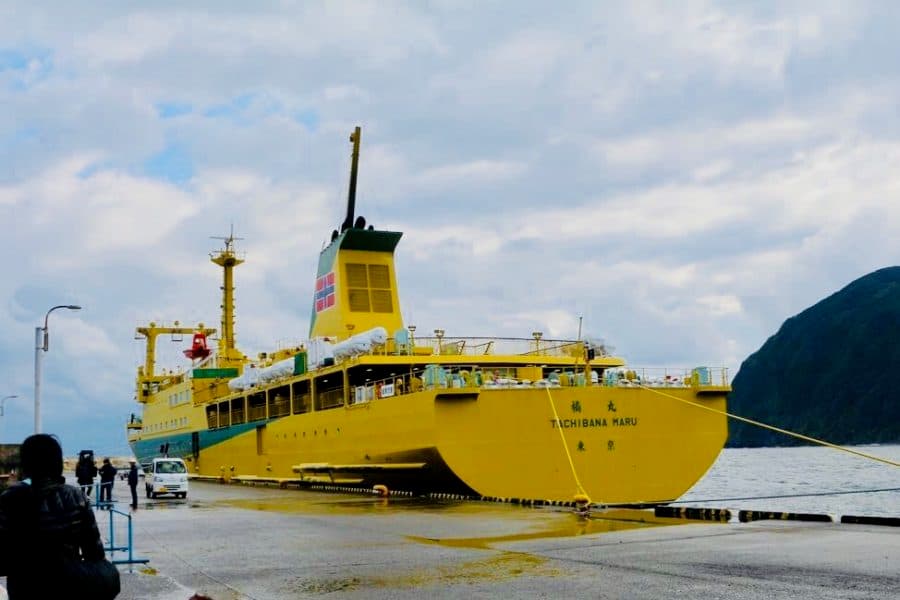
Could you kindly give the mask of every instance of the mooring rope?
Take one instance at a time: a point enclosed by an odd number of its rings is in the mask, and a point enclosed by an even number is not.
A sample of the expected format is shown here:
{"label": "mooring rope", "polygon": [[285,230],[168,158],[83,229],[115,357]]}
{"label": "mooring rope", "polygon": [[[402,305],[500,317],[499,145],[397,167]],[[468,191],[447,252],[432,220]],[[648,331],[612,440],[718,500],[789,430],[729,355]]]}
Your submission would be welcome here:
{"label": "mooring rope", "polygon": [[[572,457],[564,436],[562,427],[557,427],[565,453],[567,458],[579,493],[587,499],[587,504],[591,504],[590,498],[584,489],[577,474]],[[551,395],[549,387],[545,387],[547,394],[554,417],[556,423],[559,424],[560,422],[556,408]]]}
{"label": "mooring rope", "polygon": [[739,497],[718,498],[710,499],[684,500],[670,501],[665,504],[701,503],[714,502],[755,500],[764,499],[798,498],[803,497],[812,497],[855,494],[859,494],[900,491],[900,487],[884,488],[858,490],[832,491],[822,492],[815,492],[792,494],[767,495],[763,496]]}
{"label": "mooring rope", "polygon": [[696,402],[678,397],[653,388],[638,384],[639,388],[653,392],[668,398],[712,412],[724,415],[730,418],[756,426],[774,431],[806,441],[821,445],[896,467],[900,467],[900,463],[881,457],[865,453],[819,439],[794,432],[727,412],[700,404]]}

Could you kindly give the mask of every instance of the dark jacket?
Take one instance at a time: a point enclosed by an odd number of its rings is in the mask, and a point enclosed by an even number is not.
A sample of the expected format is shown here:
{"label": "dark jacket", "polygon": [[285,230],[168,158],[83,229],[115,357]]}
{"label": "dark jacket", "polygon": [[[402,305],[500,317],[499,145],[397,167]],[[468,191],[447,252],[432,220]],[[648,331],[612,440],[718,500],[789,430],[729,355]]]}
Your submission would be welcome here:
{"label": "dark jacket", "polygon": [[100,478],[102,483],[114,482],[115,476],[118,470],[109,463],[104,463],[102,467],[99,470]]}
{"label": "dark jacket", "polygon": [[128,473],[128,484],[132,487],[136,487],[138,483],[139,473],[136,464],[132,464],[130,469]]}
{"label": "dark jacket", "polygon": [[76,476],[79,484],[86,484],[93,483],[93,479],[97,476],[98,470],[94,463],[90,461],[84,461],[77,464],[76,469]]}
{"label": "dark jacket", "polygon": [[61,571],[63,562],[81,557],[88,560],[98,560],[104,558],[104,551],[94,515],[83,492],[79,488],[65,484],[63,477],[53,480],[17,484],[0,495],[0,575],[6,575],[10,600],[37,598],[78,597],[72,590],[57,589],[60,585],[58,575]]}

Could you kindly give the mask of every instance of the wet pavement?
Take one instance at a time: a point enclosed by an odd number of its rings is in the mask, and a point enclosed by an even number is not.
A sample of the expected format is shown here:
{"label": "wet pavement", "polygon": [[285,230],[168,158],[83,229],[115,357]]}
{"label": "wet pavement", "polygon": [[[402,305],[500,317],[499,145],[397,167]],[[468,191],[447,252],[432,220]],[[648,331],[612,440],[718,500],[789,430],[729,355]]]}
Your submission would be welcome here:
{"label": "wet pavement", "polygon": [[[188,500],[142,498],[133,518],[135,557],[149,559],[148,564],[122,565],[122,599],[187,599],[197,591],[218,600],[329,597],[352,598],[674,598],[697,597],[734,598],[893,598],[900,587],[900,528],[892,527],[791,522],[703,523],[654,518],[652,511],[622,510],[594,513],[587,519],[562,508],[528,508],[503,504],[374,497],[262,487],[193,482]],[[108,537],[108,513],[97,511],[101,532]],[[116,515],[116,544],[125,539],[125,526]],[[128,487],[117,483],[116,496],[122,500]]]}

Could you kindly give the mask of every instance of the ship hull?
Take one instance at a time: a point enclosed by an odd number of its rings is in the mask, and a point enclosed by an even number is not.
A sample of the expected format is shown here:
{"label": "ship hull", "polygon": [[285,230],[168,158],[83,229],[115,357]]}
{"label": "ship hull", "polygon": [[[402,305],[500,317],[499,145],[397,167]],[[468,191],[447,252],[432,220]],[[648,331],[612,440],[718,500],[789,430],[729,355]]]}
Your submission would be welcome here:
{"label": "ship hull", "polygon": [[652,504],[674,500],[690,488],[714,462],[728,437],[725,407],[727,388],[632,388],[593,386],[589,387],[498,389],[474,388],[432,390],[307,413],[213,429],[133,440],[132,449],[142,463],[163,451],[187,459],[194,474],[226,480],[254,477],[284,482],[317,483],[366,488],[381,484],[392,490],[419,493],[442,493],[526,500],[571,501],[578,495],[587,495],[592,502],[607,504]]}

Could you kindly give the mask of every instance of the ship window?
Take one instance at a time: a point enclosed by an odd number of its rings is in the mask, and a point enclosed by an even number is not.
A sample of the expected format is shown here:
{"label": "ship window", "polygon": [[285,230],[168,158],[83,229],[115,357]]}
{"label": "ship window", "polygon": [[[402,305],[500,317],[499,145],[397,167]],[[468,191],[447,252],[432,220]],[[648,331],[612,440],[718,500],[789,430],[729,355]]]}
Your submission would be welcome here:
{"label": "ship window", "polygon": [[292,384],[293,410],[293,414],[299,414],[309,412],[311,409],[310,380],[302,380]]}

